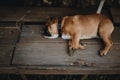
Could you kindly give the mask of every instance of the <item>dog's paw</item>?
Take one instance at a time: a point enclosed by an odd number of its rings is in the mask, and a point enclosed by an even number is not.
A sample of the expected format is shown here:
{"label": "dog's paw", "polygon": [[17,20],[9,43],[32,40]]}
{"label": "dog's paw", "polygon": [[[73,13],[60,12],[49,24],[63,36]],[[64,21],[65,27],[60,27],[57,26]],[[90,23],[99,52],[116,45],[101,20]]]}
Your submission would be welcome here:
{"label": "dog's paw", "polygon": [[107,51],[105,50],[101,50],[100,52],[100,56],[104,56],[107,55]]}
{"label": "dog's paw", "polygon": [[85,49],[85,46],[81,45],[79,45],[78,48],[81,49]]}
{"label": "dog's paw", "polygon": [[68,52],[69,56],[73,56],[74,53],[76,49],[72,48],[73,47],[68,47]]}

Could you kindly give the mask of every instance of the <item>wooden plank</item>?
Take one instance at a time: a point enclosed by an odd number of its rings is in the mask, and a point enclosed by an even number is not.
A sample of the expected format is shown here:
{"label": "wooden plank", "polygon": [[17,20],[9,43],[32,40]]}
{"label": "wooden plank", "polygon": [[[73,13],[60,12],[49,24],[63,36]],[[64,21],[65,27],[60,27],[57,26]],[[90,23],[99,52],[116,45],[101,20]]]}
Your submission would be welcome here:
{"label": "wooden plank", "polygon": [[12,57],[14,50],[16,42],[17,42],[20,31],[19,32],[20,28],[18,27],[17,27],[13,24],[5,24],[1,23],[0,26],[0,66],[9,65],[11,64]]}
{"label": "wooden plank", "polygon": [[78,9],[68,8],[47,8],[33,7],[0,7],[0,13],[1,13],[0,17],[0,21],[16,21],[22,17],[22,16],[28,12],[31,12],[22,20],[24,21],[28,21],[32,22],[37,21],[37,22],[44,21],[51,16],[60,16],[71,15],[78,14],[80,11]]}
{"label": "wooden plank", "polygon": [[42,25],[25,25],[22,27],[21,36],[20,34],[20,39],[19,43],[30,42],[30,43],[33,42],[64,42],[64,40],[60,39],[62,38],[54,39],[48,39],[44,38],[43,34],[42,36],[43,28],[46,26]]}
{"label": "wooden plank", "polygon": [[10,44],[8,45],[13,44],[15,44],[18,39],[18,37],[20,33],[20,28],[15,26],[16,25],[0,25],[0,44]]}
{"label": "wooden plank", "polygon": [[[26,71],[25,72],[26,74],[29,73],[29,70],[33,69],[36,71],[32,71],[36,74],[46,74],[44,73],[48,74],[50,73],[45,71],[52,71],[55,72],[52,74],[66,74],[67,72],[67,71],[71,73],[69,74],[86,73],[109,73],[110,71],[110,74],[115,73],[120,73],[120,68],[119,70],[120,64],[119,60],[120,54],[119,56],[120,44],[119,46],[120,39],[118,36],[120,28],[115,28],[115,30],[113,33],[112,38],[114,42],[114,44],[112,48],[107,56],[101,57],[98,54],[99,52],[102,47],[102,45],[100,41],[95,39],[93,40],[83,40],[83,42],[87,44],[86,49],[84,50],[78,50],[75,52],[73,57],[68,56],[67,49],[67,43],[66,41],[59,38],[59,39],[44,39],[40,33],[42,29],[41,29],[43,25],[24,25],[22,29],[21,37],[19,42],[17,45],[13,59],[12,64],[20,68],[21,69],[29,69]],[[46,70],[42,72],[38,72],[40,71],[44,69],[46,69]],[[57,73],[58,70],[61,70]],[[65,71],[62,72],[62,70],[65,70]],[[39,71],[37,72],[36,72],[38,69]],[[24,74],[24,70],[23,71]]]}
{"label": "wooden plank", "polygon": [[[49,7],[41,7],[43,8],[39,7],[0,7],[0,15],[1,13],[0,18],[0,22],[7,22],[11,21],[15,22],[25,15],[25,14],[30,13],[22,20],[25,22],[44,22],[50,17],[56,16],[59,17],[66,16],[67,14],[67,16],[71,15],[82,14],[87,14],[96,13],[96,9],[91,9],[93,10],[89,9],[85,9],[69,8],[57,8],[53,7],[55,8]],[[103,10],[102,14],[106,14],[107,10]],[[108,13],[107,14],[108,16]]]}
{"label": "wooden plank", "polygon": [[[61,39],[63,38],[53,39],[48,39],[44,38],[42,34],[41,33],[43,32],[43,28],[46,26],[43,25],[24,25],[22,28],[20,39],[19,43],[23,43],[28,42],[26,43],[30,42],[28,43],[35,42],[66,42],[66,40]],[[120,34],[120,28],[119,27],[115,27],[115,29],[113,33],[112,32],[112,36],[113,44],[117,44],[118,43],[119,45],[120,41],[120,37],[118,37],[118,34]],[[89,39],[91,40],[82,40],[83,43],[88,44],[100,44],[98,43],[102,40],[98,39],[91,39],[93,40]]]}
{"label": "wooden plank", "polygon": [[12,56],[14,49],[15,46],[12,46],[8,45],[10,46],[6,45],[0,45],[0,66],[10,65],[12,57]]}
{"label": "wooden plank", "polygon": [[7,73],[11,74],[15,73],[13,74],[33,74],[31,75],[35,74],[50,75],[76,75],[83,74],[81,75],[86,74],[120,74],[120,70],[118,69],[104,68],[106,69],[102,68],[103,69],[99,68],[90,68],[84,67],[84,70],[83,68],[72,66],[74,67],[66,66],[67,67],[63,66],[65,67],[59,66],[60,67],[56,66],[57,67],[53,66],[48,66],[50,67],[46,66],[46,69],[44,65],[44,68],[39,66],[39,69],[36,65],[37,68],[31,68],[31,66],[27,66],[27,69],[24,65],[24,67],[19,67],[21,66],[17,67],[12,66],[14,67],[4,67],[0,68],[0,75],[2,73],[3,74],[7,74],[5,73],[9,74]]}
{"label": "wooden plank", "polygon": [[[20,8],[10,7],[0,7],[0,15],[1,13],[0,17],[0,21],[16,21],[17,20],[24,15],[27,11],[27,9],[26,8],[22,9],[22,12]],[[16,14],[17,14],[17,15],[16,16]]]}
{"label": "wooden plank", "polygon": [[[42,25],[24,25],[22,28],[20,39],[19,43],[23,43],[27,42],[31,43],[32,42],[66,42],[66,40],[63,40],[63,39],[59,37],[58,39],[48,39],[44,38],[44,37],[41,33],[43,32],[43,28],[46,26]],[[99,40],[95,39],[92,40],[94,41],[90,40],[82,40],[82,42],[87,43],[96,43],[97,44]]]}
{"label": "wooden plank", "polygon": [[120,66],[120,60],[119,62],[120,53],[119,55],[120,46],[119,44],[115,44],[112,48],[110,52],[107,56],[102,57],[98,56],[99,51],[101,48],[101,46],[99,45],[90,45],[88,44],[85,50],[77,50],[74,55],[73,57],[68,56],[67,51],[67,49],[66,44],[62,43],[21,43],[20,45],[19,43],[16,49],[14,57],[13,64],[18,65],[63,65],[61,66],[66,65],[71,66],[75,65],[82,66],[86,66],[103,67],[116,67]]}

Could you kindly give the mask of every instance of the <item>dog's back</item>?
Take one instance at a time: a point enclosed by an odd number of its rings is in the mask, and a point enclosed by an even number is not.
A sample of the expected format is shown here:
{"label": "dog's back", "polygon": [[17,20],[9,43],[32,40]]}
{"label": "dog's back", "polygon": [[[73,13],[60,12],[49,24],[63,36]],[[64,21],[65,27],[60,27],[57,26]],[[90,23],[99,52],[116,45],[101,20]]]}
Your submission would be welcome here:
{"label": "dog's back", "polygon": [[103,29],[103,25],[105,30],[111,29],[110,32],[110,34],[113,30],[113,25],[110,19],[107,17],[103,15],[99,14],[93,14],[91,15],[82,15],[68,16],[64,17],[62,21],[62,25],[63,33],[70,35],[74,34],[76,31],[78,35],[78,32],[81,36],[81,39],[84,39],[97,37],[97,35],[99,31],[98,30],[102,27]]}

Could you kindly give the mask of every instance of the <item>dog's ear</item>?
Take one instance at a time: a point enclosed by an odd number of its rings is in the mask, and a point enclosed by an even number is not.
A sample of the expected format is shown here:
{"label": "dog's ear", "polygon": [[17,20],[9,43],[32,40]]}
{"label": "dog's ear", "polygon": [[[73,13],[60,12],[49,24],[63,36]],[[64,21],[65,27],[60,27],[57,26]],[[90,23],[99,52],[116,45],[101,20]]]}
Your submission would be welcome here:
{"label": "dog's ear", "polygon": [[48,19],[46,23],[46,26],[50,25],[54,23],[58,23],[58,17],[52,17]]}
{"label": "dog's ear", "polygon": [[52,22],[50,18],[48,20],[47,18],[46,26],[50,26],[48,25],[52,24]]}
{"label": "dog's ear", "polygon": [[51,17],[50,19],[51,23],[55,23],[58,22],[58,17]]}
{"label": "dog's ear", "polygon": [[53,22],[56,23],[58,23],[58,17],[55,17]]}

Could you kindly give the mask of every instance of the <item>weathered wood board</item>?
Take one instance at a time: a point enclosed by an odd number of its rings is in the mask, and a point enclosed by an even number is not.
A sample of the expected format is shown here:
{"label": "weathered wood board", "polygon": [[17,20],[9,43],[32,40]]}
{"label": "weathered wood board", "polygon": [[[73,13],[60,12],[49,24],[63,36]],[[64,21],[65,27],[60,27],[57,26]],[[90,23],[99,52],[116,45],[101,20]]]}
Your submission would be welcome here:
{"label": "weathered wood board", "polygon": [[[109,68],[107,67],[113,68],[120,67],[120,62],[119,60],[120,56],[119,52],[120,46],[119,40],[120,42],[120,38],[115,35],[118,34],[119,34],[119,29],[114,29],[116,30],[118,30],[113,33],[114,36],[113,37],[114,44],[112,48],[107,56],[101,57],[98,55],[100,50],[101,50],[103,42],[102,44],[100,41],[101,40],[92,39],[94,40],[83,40],[82,42],[86,44],[87,45],[85,50],[77,50],[72,57],[68,56],[67,49],[67,41],[63,40],[59,38],[60,39],[46,39],[42,37],[40,33],[41,27],[42,26],[36,25],[38,26],[33,25],[32,26],[26,25],[22,28],[22,30],[21,37],[19,42],[17,45],[15,52],[15,53],[12,64],[13,63],[15,65],[29,65],[33,66],[38,65],[36,66],[47,65],[45,66],[50,65],[67,66],[76,66],[76,65],[81,67],[82,66],[98,67],[102,67]],[[34,28],[32,27],[34,26]]]}
{"label": "weathered wood board", "polygon": [[0,66],[6,66],[7,64],[7,66],[11,64],[12,57],[14,49],[15,46],[9,45],[0,45]]}
{"label": "weathered wood board", "polygon": [[[61,73],[70,74],[77,74],[99,73],[120,73],[120,53],[119,55],[120,47],[120,38],[119,36],[120,32],[120,28],[116,26],[115,30],[112,35],[113,45],[108,55],[101,57],[98,55],[100,50],[101,50],[103,44],[100,39],[83,40],[81,41],[87,45],[85,50],[77,50],[72,57],[69,56],[67,52],[67,47],[68,41],[64,40],[60,38],[56,39],[46,39],[41,35],[43,26],[45,25],[24,25],[20,31],[20,28],[15,26],[15,24],[11,26],[4,26],[0,24],[0,73],[3,72],[7,72],[32,74],[36,73],[47,74],[63,74]],[[44,22],[48,18],[51,16],[59,16],[59,17],[67,15],[72,15],[81,13],[85,13],[78,9],[62,8],[50,8],[30,7],[0,7],[0,22],[14,22],[14,23],[18,20],[25,14],[28,12],[30,12],[23,20],[23,21],[28,22]],[[87,12],[91,13],[94,11],[89,11]],[[20,35],[19,37],[19,33],[21,33]]]}
{"label": "weathered wood board", "polygon": [[87,46],[85,50],[80,50],[76,51],[72,57],[68,56],[67,49],[66,45],[63,43],[21,43],[20,45],[19,43],[16,49],[14,57],[13,64],[18,65],[58,65],[56,66],[60,65],[65,66],[70,65],[68,66],[73,65],[87,66],[102,67],[120,67],[120,63],[119,60],[120,56],[118,52],[119,52],[120,46],[117,44],[113,46],[110,52],[107,56],[101,57],[98,55],[100,49],[100,45],[93,45],[87,44]]}
{"label": "weathered wood board", "polygon": [[10,65],[11,63],[12,57],[16,43],[18,39],[19,33],[20,35],[20,31],[19,27],[17,27],[13,24],[0,24],[0,66],[6,65]]}
{"label": "weathered wood board", "polygon": [[[20,38],[19,43],[24,43],[28,42],[26,43],[37,42],[65,42],[66,40],[61,39],[63,38],[52,39],[48,39],[44,38],[42,34],[43,30],[43,28],[46,26],[42,25],[25,25],[22,27],[21,34]],[[120,41],[120,37],[118,37],[118,36],[120,32],[120,28],[119,27],[115,27],[115,29],[112,35],[112,39],[113,43],[117,44],[118,42],[118,45]],[[93,44],[97,43],[95,44],[99,43],[100,39],[93,39],[91,40],[82,40],[83,43],[92,43],[90,44],[95,43]]]}
{"label": "weathered wood board", "polygon": [[47,8],[33,7],[3,7],[5,8],[1,7],[0,8],[0,15],[1,13],[0,17],[0,21],[16,21],[21,18],[21,17],[27,13],[30,13],[22,20],[28,22],[33,22],[38,21],[36,22],[44,21],[48,18],[52,16],[57,16],[61,17],[59,16],[72,15],[79,14],[80,12],[80,11],[76,9],[62,8]]}
{"label": "weathered wood board", "polygon": [[20,33],[20,27],[16,27],[15,25],[11,24],[6,24],[8,25],[2,24],[0,24],[0,44],[10,44],[8,45],[13,44],[11,45],[15,44],[18,39],[18,37]]}
{"label": "weathered wood board", "polygon": [[[0,22],[7,22],[7,21],[11,22],[15,22],[25,15],[26,14],[28,15],[24,17],[23,21],[26,22],[44,22],[50,17],[56,16],[57,17],[67,16],[71,15],[86,14],[96,13],[96,9],[81,9],[75,8],[77,9],[73,8],[59,8],[45,7],[47,8],[43,7],[45,8],[41,7],[43,8],[39,7],[0,7]],[[107,10],[103,10],[102,13],[103,14],[107,15],[108,14]]]}

